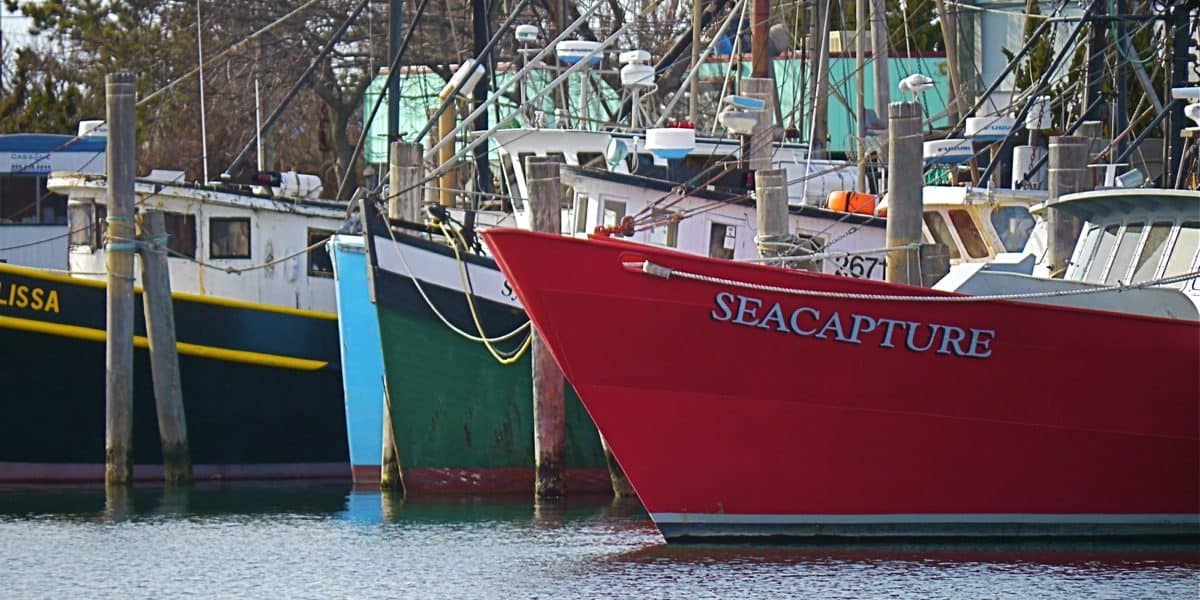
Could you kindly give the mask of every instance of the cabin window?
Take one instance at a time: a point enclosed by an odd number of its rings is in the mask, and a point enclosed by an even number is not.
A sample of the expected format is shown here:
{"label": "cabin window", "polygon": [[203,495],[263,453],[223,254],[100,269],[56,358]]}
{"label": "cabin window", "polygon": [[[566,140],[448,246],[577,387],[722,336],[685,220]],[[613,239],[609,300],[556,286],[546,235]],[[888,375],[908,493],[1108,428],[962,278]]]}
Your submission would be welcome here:
{"label": "cabin window", "polygon": [[734,258],[736,243],[736,226],[719,223],[712,223],[710,227],[709,246],[708,255],[715,258],[730,259]]}
{"label": "cabin window", "polygon": [[678,221],[672,219],[672,212],[659,209],[652,209],[652,219],[655,224],[649,231],[649,239],[651,243],[663,246],[672,247],[677,247],[678,241]]}
{"label": "cabin window", "polygon": [[[1189,272],[1193,263],[1197,249],[1200,244],[1200,221],[1186,221],[1181,226],[1175,243],[1168,258],[1166,267],[1163,277],[1169,277],[1179,275]],[[1181,289],[1185,286],[1185,282],[1181,282],[1171,285]]]}
{"label": "cabin window", "polygon": [[1106,278],[1105,283],[1111,284],[1123,279],[1128,271],[1135,250],[1144,227],[1142,223],[1131,223],[1126,226],[1117,245],[1114,260]]}
{"label": "cabin window", "polygon": [[587,195],[582,193],[577,193],[575,198],[574,217],[575,224],[574,229],[574,233],[587,233],[587,220],[589,208],[589,199]]}
{"label": "cabin window", "polygon": [[1,175],[0,180],[0,223],[38,223],[37,205],[38,199],[39,177],[24,175]]}
{"label": "cabin window", "polygon": [[603,153],[595,152],[580,152],[576,154],[581,167],[596,169],[604,169],[606,166],[605,157]]}
{"label": "cabin window", "polygon": [[1098,283],[1102,280],[1104,271],[1115,246],[1120,225],[1114,224],[1104,228],[1097,243],[1097,249],[1088,266],[1083,281],[1091,283]]}
{"label": "cabin window", "polygon": [[950,259],[957,259],[961,258],[958,246],[945,221],[941,214],[937,212],[923,212],[923,219],[935,243],[939,243],[945,245],[948,249]]}
{"label": "cabin window", "polygon": [[614,226],[620,223],[621,219],[626,215],[626,207],[624,202],[615,200],[605,199],[603,205],[603,224],[606,226]]}
{"label": "cabin window", "polygon": [[249,218],[211,218],[209,222],[210,242],[210,258],[247,259],[251,257],[251,231]]}
{"label": "cabin window", "polygon": [[1134,271],[1131,281],[1136,282],[1147,281],[1153,277],[1166,248],[1166,243],[1173,225],[1171,222],[1157,222],[1152,225],[1148,233],[1141,252],[1135,264]]}
{"label": "cabin window", "polygon": [[196,216],[170,212],[164,212],[164,219],[166,232],[168,236],[167,245],[169,256],[196,258]]}
{"label": "cabin window", "polygon": [[519,165],[523,171],[526,166],[526,159],[532,157],[536,156],[536,153],[528,152],[522,152],[517,155]]}
{"label": "cabin window", "polygon": [[95,235],[96,229],[96,223],[94,217],[95,205],[90,202],[76,202],[68,205],[68,244],[69,248],[80,247],[95,247],[96,243]]}
{"label": "cabin window", "polygon": [[[797,240],[797,249],[801,254],[818,253],[823,251],[827,241],[823,237],[812,235],[808,235],[797,232],[795,236]],[[783,263],[787,266],[798,269],[819,272],[823,272],[823,259],[785,263]]]}
{"label": "cabin window", "polygon": [[1084,241],[1074,262],[1069,263],[1066,279],[1075,280],[1079,280],[1082,276],[1085,268],[1089,263],[1089,259],[1093,251],[1100,236],[1101,230],[1100,226],[1092,224],[1088,226],[1087,230],[1081,236]]}
{"label": "cabin window", "polygon": [[333,264],[325,243],[334,232],[330,230],[307,228],[307,242],[306,247],[313,246],[308,252],[308,276],[333,278]]}
{"label": "cabin window", "polygon": [[948,214],[970,258],[985,258],[989,256],[988,247],[969,213],[964,210],[949,210]]}
{"label": "cabin window", "polygon": [[1035,221],[1026,208],[1021,206],[999,206],[990,214],[990,220],[1004,247],[1007,252],[1019,252],[1023,250],[1034,228]]}

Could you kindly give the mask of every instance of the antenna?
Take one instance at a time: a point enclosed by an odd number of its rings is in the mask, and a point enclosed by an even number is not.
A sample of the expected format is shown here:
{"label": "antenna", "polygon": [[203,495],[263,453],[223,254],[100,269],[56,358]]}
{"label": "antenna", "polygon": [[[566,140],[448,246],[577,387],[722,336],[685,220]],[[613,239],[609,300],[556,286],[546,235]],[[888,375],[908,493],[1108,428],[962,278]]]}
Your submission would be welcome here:
{"label": "antenna", "polygon": [[201,0],[197,0],[196,6],[197,14],[197,40],[199,60],[200,107],[202,142],[203,181],[206,185],[209,180],[207,157],[207,145],[204,90],[204,75],[203,66],[204,64],[202,43],[203,31],[201,19]]}
{"label": "antenna", "polygon": [[259,85],[259,81],[256,77],[254,82],[255,96],[256,137],[257,157],[257,170],[261,172],[264,168],[263,147],[261,141],[261,134],[262,130],[261,123],[261,107]]}

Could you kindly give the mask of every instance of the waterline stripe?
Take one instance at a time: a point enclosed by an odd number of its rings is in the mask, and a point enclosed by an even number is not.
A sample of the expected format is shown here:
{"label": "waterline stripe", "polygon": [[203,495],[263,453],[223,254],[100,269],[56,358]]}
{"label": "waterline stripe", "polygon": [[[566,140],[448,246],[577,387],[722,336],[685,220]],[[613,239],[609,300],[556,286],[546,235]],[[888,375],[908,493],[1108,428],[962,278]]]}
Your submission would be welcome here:
{"label": "waterline stripe", "polygon": [[[328,363],[324,361],[240,350],[235,350],[177,341],[178,354],[224,361],[304,371],[314,371],[325,367]],[[89,341],[104,342],[107,338],[105,330],[79,326],[44,322],[13,317],[0,316],[0,328],[4,328],[52,335]],[[134,336],[133,343],[136,348],[148,348],[148,339],[143,336]]]}
{"label": "waterline stripe", "polygon": [[1034,514],[1030,513],[898,514],[806,514],[802,515],[772,514],[675,513],[649,513],[655,523],[674,524],[780,525],[881,524],[1126,524],[1164,524],[1171,523],[1200,525],[1200,514]]}

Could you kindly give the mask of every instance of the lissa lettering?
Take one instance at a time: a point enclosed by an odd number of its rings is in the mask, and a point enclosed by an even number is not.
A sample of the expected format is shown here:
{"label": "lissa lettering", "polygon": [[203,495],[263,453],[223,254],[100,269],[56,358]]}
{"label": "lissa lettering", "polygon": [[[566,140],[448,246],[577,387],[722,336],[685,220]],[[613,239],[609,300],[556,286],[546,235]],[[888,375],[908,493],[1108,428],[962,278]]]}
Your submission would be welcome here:
{"label": "lissa lettering", "polygon": [[0,281],[0,307],[9,307],[34,311],[59,313],[60,309],[58,291],[54,289]]}
{"label": "lissa lettering", "polygon": [[995,330],[957,327],[952,325],[900,320],[854,313],[826,312],[807,306],[786,307],[778,302],[766,305],[762,299],[728,292],[717,292],[711,317],[715,321],[823,340],[851,344],[873,344],[886,349],[904,348],[913,352],[931,352],[941,355],[985,359],[992,355],[992,344],[996,335]]}

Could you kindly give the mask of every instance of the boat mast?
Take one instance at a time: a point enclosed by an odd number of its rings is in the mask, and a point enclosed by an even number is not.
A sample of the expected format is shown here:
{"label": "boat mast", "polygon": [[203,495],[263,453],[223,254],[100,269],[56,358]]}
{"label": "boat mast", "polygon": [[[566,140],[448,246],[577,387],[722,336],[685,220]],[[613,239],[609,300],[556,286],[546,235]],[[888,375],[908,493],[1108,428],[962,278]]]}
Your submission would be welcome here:
{"label": "boat mast", "polygon": [[866,189],[866,137],[867,133],[865,122],[865,32],[866,0],[856,0],[855,7],[855,45],[856,65],[855,74],[856,96],[855,100],[856,104],[855,118],[857,134],[857,145],[858,165],[857,190],[861,192]]}
{"label": "boat mast", "polygon": [[[485,78],[492,72],[490,56],[483,56],[489,42],[488,21],[485,0],[473,0],[472,5],[473,33],[473,48],[476,59],[476,68],[482,66],[485,70]],[[486,195],[494,192],[489,160],[489,144],[485,143],[475,147],[474,158],[476,170],[476,191]],[[488,99],[489,85],[476,85],[473,90],[473,101],[476,108],[484,105]],[[485,131],[489,129],[488,111],[484,109],[474,120],[473,125],[474,131]],[[479,196],[478,193],[470,206],[477,207]]]}
{"label": "boat mast", "polygon": [[829,48],[830,0],[815,0],[813,4],[812,35],[810,42],[815,46],[817,63],[811,70],[814,76],[811,97],[813,101],[811,123],[811,133],[809,141],[809,156],[816,158],[825,158],[827,151],[828,125],[829,67]]}
{"label": "boat mast", "polygon": [[[389,38],[388,65],[392,64],[395,60],[400,51],[403,29],[403,0],[390,0],[389,11]],[[399,140],[399,97],[400,89],[398,76],[389,77],[387,90],[388,104],[387,140],[390,148],[391,143]]]}

